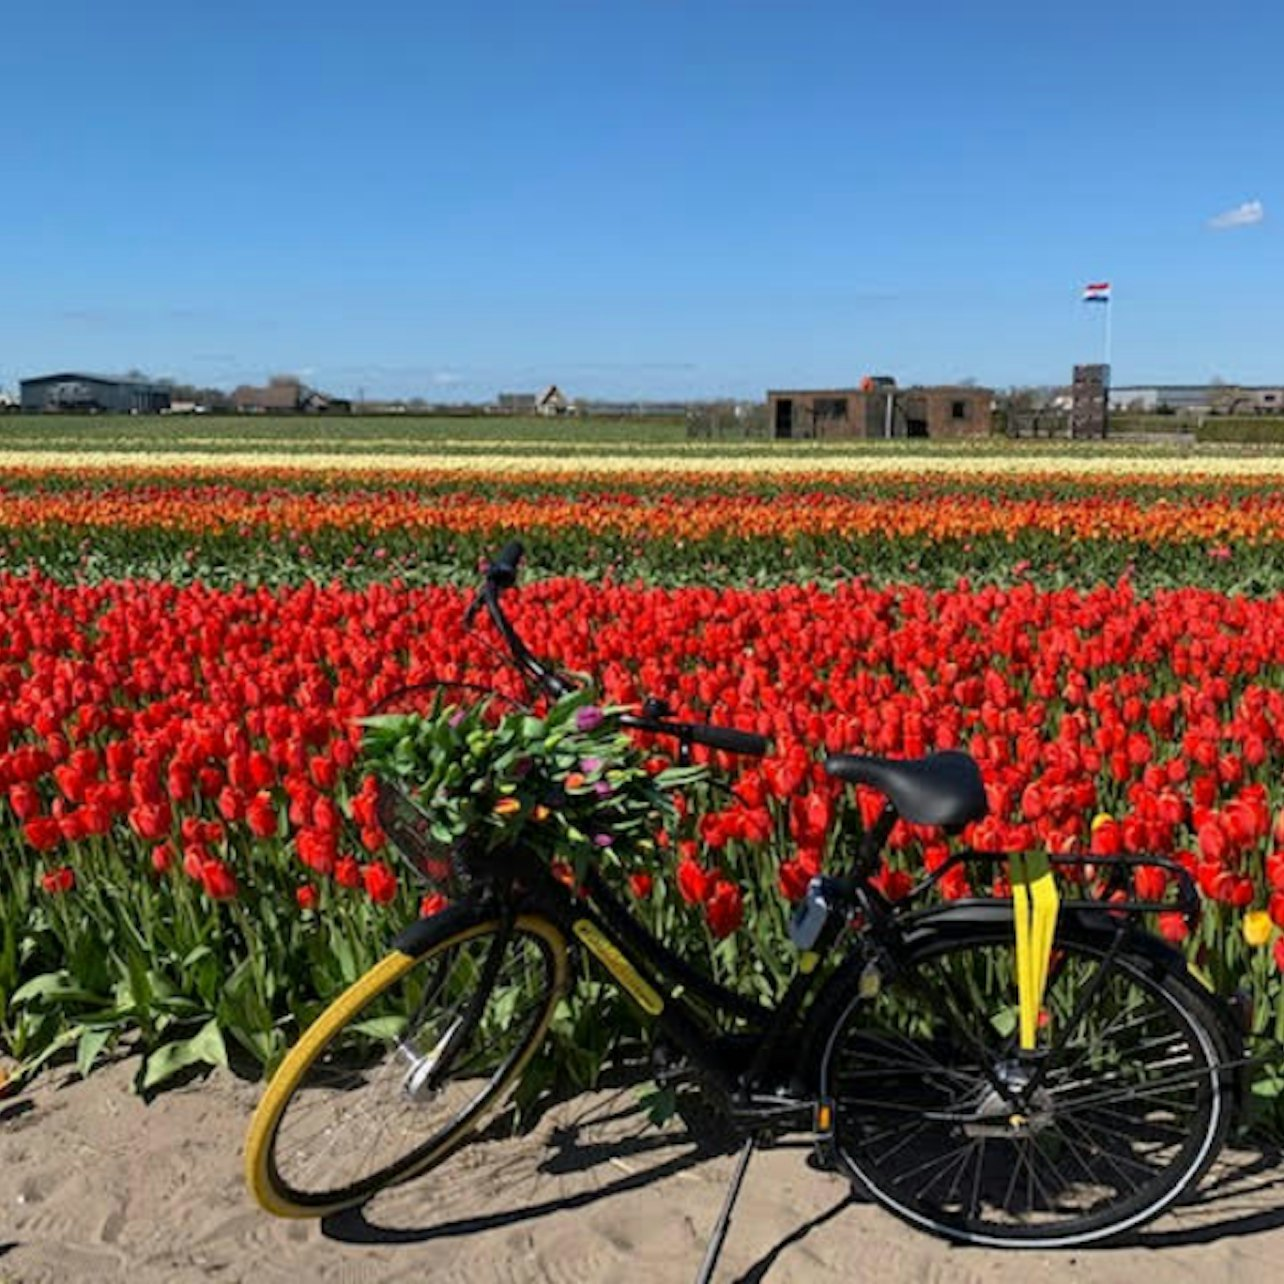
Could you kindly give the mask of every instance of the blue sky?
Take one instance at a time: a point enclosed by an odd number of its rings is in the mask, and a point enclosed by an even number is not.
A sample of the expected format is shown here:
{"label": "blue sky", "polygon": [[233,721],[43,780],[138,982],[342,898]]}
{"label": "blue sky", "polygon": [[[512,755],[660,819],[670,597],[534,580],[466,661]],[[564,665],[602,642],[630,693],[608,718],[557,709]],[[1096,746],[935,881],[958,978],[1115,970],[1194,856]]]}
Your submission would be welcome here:
{"label": "blue sky", "polygon": [[[851,385],[867,372],[891,372],[904,381],[1065,382],[1074,361],[1100,359],[1102,313],[1077,299],[1085,281],[1113,282],[1115,382],[1284,381],[1284,76],[1284,7],[1277,4],[1099,3],[1060,5],[669,0],[496,3],[132,0],[45,0],[8,7],[0,47],[0,386],[42,370],[129,368],[222,386],[294,370],[328,391],[474,400],[551,381],[585,396],[759,395],[769,386]],[[1209,220],[1248,205],[1237,226],[1216,229]]]}

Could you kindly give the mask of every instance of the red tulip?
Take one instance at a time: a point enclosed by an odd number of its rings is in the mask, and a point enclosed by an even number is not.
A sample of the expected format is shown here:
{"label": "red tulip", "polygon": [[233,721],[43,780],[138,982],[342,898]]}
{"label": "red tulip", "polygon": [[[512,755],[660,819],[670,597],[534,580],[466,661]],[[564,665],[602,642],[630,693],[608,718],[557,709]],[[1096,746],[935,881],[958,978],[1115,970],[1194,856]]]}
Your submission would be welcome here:
{"label": "red tulip", "polygon": [[277,833],[278,825],[277,811],[270,794],[265,791],[260,791],[254,795],[245,809],[245,821],[252,834],[259,839],[271,838]]}
{"label": "red tulip", "polygon": [[57,819],[45,816],[35,816],[24,822],[23,831],[27,842],[38,851],[49,851],[58,846],[63,837],[62,830]]}
{"label": "red tulip", "polygon": [[717,939],[723,939],[739,928],[743,921],[743,897],[739,888],[727,880],[718,878],[705,906],[706,919],[713,934]]}
{"label": "red tulip", "polygon": [[394,899],[398,890],[398,883],[395,876],[387,865],[379,860],[368,864],[362,870],[362,877],[368,896],[376,903],[387,903]]}
{"label": "red tulip", "polygon": [[231,869],[219,859],[209,859],[201,866],[200,877],[205,892],[212,900],[221,901],[235,898],[238,890],[236,879]]}
{"label": "red tulip", "polygon": [[17,818],[24,821],[39,815],[41,804],[39,792],[30,783],[15,783],[9,787],[8,794],[9,804]]}
{"label": "red tulip", "polygon": [[653,886],[653,876],[645,871],[636,871],[629,876],[629,885],[633,895],[640,900],[644,900],[650,897]]}
{"label": "red tulip", "polygon": [[446,908],[450,902],[442,893],[430,893],[422,898],[419,909],[420,918],[426,918],[434,916]]}
{"label": "red tulip", "polygon": [[716,873],[707,872],[689,858],[684,858],[679,864],[677,870],[677,885],[682,898],[689,904],[703,903],[713,892],[716,880]]}
{"label": "red tulip", "polygon": [[47,872],[41,876],[41,885],[44,891],[51,895],[58,895],[68,893],[76,887],[76,876],[74,870],[67,866],[61,866]]}

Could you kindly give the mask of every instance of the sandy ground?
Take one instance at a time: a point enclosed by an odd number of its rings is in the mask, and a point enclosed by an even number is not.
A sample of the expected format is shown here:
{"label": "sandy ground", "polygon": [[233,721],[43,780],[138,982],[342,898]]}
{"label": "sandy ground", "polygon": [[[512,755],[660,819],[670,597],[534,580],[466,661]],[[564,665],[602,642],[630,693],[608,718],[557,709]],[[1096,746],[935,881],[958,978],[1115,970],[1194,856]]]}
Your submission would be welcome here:
{"label": "sandy ground", "polygon": [[[362,1212],[323,1225],[275,1221],[251,1206],[241,1184],[239,1146],[258,1089],[224,1074],[190,1084],[146,1105],[128,1090],[134,1063],[110,1066],[83,1083],[68,1073],[51,1073],[19,1097],[0,1100],[0,1281],[43,1282],[334,1281],[338,1284],[392,1281],[613,1281],[690,1281],[696,1274],[733,1160],[697,1151],[679,1126],[657,1132],[641,1120],[635,1088],[580,1098],[549,1115],[532,1137],[476,1145],[424,1179],[381,1197]],[[1205,1179],[1201,1199],[1142,1231],[1126,1246],[1053,1254],[1007,1253],[949,1246],[903,1226],[875,1207],[853,1201],[839,1177],[809,1168],[807,1147],[783,1146],[759,1155],[751,1167],[718,1280],[929,1282],[1015,1284],[1050,1278],[1108,1284],[1284,1280],[1284,1170],[1277,1156],[1236,1150]]]}

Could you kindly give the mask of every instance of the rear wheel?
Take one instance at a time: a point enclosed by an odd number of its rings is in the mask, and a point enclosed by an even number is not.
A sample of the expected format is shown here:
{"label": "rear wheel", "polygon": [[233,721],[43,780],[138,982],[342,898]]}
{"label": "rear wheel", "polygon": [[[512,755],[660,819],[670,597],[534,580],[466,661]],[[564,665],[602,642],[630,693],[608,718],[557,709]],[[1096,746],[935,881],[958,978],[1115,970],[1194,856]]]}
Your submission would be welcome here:
{"label": "rear wheel", "polygon": [[1215,1014],[1188,980],[1141,952],[1110,954],[1108,942],[1063,930],[1056,939],[1041,1019],[1040,1052],[1026,1058],[1018,1053],[1014,947],[1011,927],[989,926],[927,939],[914,947],[912,966],[871,1000],[853,996],[829,1035],[821,1067],[821,1094],[833,1104],[835,1157],[875,1199],[914,1224],[952,1239],[1009,1247],[1069,1247],[1123,1232],[1156,1216],[1192,1187],[1218,1152],[1229,1126],[1230,1100],[1217,1065],[1225,1059]]}
{"label": "rear wheel", "polygon": [[274,1075],[254,1115],[246,1147],[246,1177],[253,1195],[266,1210],[284,1216],[319,1216],[364,1202],[379,1190],[427,1171],[474,1134],[502,1100],[540,1045],[567,980],[567,945],[562,933],[546,919],[523,915],[507,928],[497,919],[472,920],[447,911],[438,930],[420,938],[414,953],[392,952],[340,996],[303,1035]]}

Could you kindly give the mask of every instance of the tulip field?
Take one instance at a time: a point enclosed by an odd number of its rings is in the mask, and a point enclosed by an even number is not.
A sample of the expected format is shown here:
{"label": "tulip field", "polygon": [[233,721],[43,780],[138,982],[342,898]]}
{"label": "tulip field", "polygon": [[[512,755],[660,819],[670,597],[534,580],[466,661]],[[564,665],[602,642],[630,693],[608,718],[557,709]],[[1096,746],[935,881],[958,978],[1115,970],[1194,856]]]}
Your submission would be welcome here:
{"label": "tulip field", "polygon": [[[60,1054],[86,1071],[119,1048],[144,1052],[139,1086],[150,1088],[193,1064],[270,1067],[318,1007],[378,957],[396,926],[437,903],[406,879],[377,826],[355,720],[401,685],[437,679],[516,688],[494,652],[460,618],[485,553],[516,534],[529,548],[523,588],[511,598],[512,617],[536,652],[599,679],[606,704],[664,694],[680,713],[769,734],[775,752],[759,763],[714,756],[734,792],[700,798],[659,842],[654,870],[631,877],[629,894],[652,922],[744,986],[775,986],[790,964],[781,925],[810,875],[834,859],[836,816],[845,801],[818,764],[832,750],[911,755],[962,746],[980,761],[993,813],[956,839],[902,825],[881,884],[894,897],[961,843],[977,849],[1165,853],[1194,874],[1206,911],[1193,933],[1175,912],[1154,923],[1217,989],[1251,993],[1257,1034],[1284,1037],[1284,472],[1260,461],[1102,469],[1040,467],[919,466],[906,454],[875,468],[684,466],[558,467],[528,460],[494,471],[477,457],[412,468],[119,462],[72,470],[27,459],[0,472],[0,1045],[25,1072]],[[948,897],[990,892],[960,868],[945,881]],[[1261,1106],[1272,1109],[1279,1083],[1268,1070],[1257,1082]],[[1148,894],[1163,897],[1166,876],[1153,870]]]}

